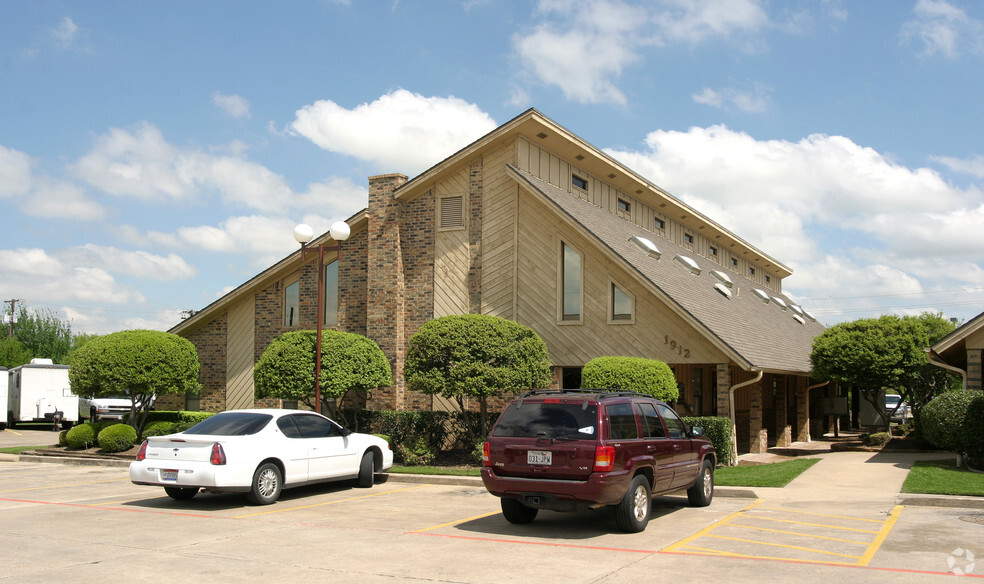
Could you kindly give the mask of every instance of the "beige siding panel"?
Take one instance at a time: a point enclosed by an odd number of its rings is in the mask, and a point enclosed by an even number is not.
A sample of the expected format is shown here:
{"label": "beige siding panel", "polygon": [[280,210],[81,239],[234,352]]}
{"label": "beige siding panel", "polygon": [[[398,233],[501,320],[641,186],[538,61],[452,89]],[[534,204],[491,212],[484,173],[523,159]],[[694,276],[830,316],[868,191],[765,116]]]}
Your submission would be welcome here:
{"label": "beige siding panel", "polygon": [[243,300],[230,308],[228,312],[228,326],[226,360],[226,409],[244,409],[254,407],[254,388],[253,377],[254,355],[254,322],[255,308],[253,295],[248,295]]}
{"label": "beige siding panel", "polygon": [[434,318],[455,314],[467,314],[469,305],[468,290],[469,253],[468,248],[467,231],[463,230],[438,232],[436,237],[434,273]]}
{"label": "beige siding panel", "polygon": [[508,318],[514,318],[515,280],[514,244],[516,236],[516,199],[518,191],[515,181],[505,173],[505,164],[513,163],[516,156],[524,157],[524,152],[531,151],[525,159],[529,161],[535,160],[538,167],[540,158],[539,149],[532,148],[527,141],[522,139],[487,155],[482,163],[485,173],[483,184],[482,283],[482,313]]}

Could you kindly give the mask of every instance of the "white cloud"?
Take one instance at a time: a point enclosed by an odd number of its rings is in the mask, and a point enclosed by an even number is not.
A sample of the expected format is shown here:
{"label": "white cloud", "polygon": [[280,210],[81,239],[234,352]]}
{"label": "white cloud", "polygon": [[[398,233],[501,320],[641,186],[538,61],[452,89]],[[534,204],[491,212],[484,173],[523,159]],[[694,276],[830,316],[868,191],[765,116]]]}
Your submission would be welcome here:
{"label": "white cloud", "polygon": [[215,90],[212,94],[212,101],[218,107],[234,118],[251,117],[250,110],[250,103],[244,98],[237,95],[225,95]]}
{"label": "white cloud", "polygon": [[124,274],[138,278],[164,281],[188,279],[196,275],[197,271],[181,257],[173,253],[166,256],[154,254],[144,251],[130,251],[113,247],[87,244],[66,250],[59,255],[67,263],[97,267],[108,272]]}
{"label": "white cloud", "polygon": [[943,0],[919,0],[913,10],[916,18],[904,24],[901,31],[903,41],[922,45],[921,53],[925,56],[933,56],[939,54],[948,59],[957,59],[964,53],[979,55],[984,54],[984,22],[970,17],[961,9]]}
{"label": "white cloud", "polygon": [[29,156],[22,152],[0,146],[0,198],[8,198],[18,210],[29,216],[50,219],[94,220],[104,217],[106,213],[105,209],[86,195],[83,189],[67,181],[54,179],[44,175],[35,175],[33,162]]}
{"label": "white cloud", "polygon": [[32,163],[30,158],[26,153],[0,146],[0,197],[23,194],[31,190],[32,180]]}
{"label": "white cloud", "polygon": [[962,159],[951,157],[942,156],[934,157],[933,160],[937,161],[953,171],[973,176],[977,178],[984,178],[984,155],[977,155],[967,159]]}
{"label": "white cloud", "polygon": [[640,6],[617,0],[540,0],[537,11],[543,18],[532,30],[513,36],[513,46],[525,72],[542,83],[559,87],[567,98],[582,103],[613,103],[623,105],[628,101],[616,82],[626,68],[643,61],[642,49],[647,46],[675,43],[698,44],[712,37],[730,37],[738,33],[754,33],[769,24],[768,16],[756,0],[714,0],[696,3],[689,0],[666,0]]}
{"label": "white cloud", "polygon": [[426,97],[401,89],[349,110],[329,100],[322,100],[298,110],[290,129],[324,149],[370,161],[384,172],[399,172],[412,175],[445,158],[495,128],[495,122],[475,105],[454,97]]}
{"label": "white cloud", "polygon": [[705,88],[699,93],[692,94],[692,98],[695,102],[721,109],[726,109],[733,106],[744,112],[751,113],[761,113],[767,111],[771,105],[771,89],[761,84],[755,84],[753,90],[749,91],[732,88],[727,88],[719,91],[709,88]]}
{"label": "white cloud", "polygon": [[57,26],[49,30],[49,36],[56,47],[63,49],[71,49],[78,39],[80,35],[80,28],[73,22],[71,18],[66,17],[61,20]]}

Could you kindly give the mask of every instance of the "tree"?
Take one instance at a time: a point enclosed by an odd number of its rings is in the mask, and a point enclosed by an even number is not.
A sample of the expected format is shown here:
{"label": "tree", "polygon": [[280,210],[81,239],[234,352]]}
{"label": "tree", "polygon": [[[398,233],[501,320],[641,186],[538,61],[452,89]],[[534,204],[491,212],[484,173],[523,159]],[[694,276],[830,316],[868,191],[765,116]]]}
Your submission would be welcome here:
{"label": "tree", "polygon": [[72,345],[72,335],[70,322],[60,320],[54,312],[46,309],[30,311],[23,305],[19,311],[18,317],[13,329],[15,338],[30,352],[32,358],[50,358],[55,363],[63,363]]}
{"label": "tree", "polygon": [[[479,399],[480,412],[479,431],[481,436],[486,435],[487,399],[496,395],[517,393],[522,390],[546,387],[550,382],[550,364],[546,345],[533,329],[506,319],[490,315],[468,314],[441,317],[424,324],[409,340],[405,363],[406,384],[409,389],[429,394],[439,394],[456,402],[463,414],[466,410],[466,398],[471,397]],[[466,430],[471,441],[475,439],[474,429],[469,424]]]}
{"label": "tree", "polygon": [[30,362],[32,357],[31,352],[16,338],[4,336],[0,341],[0,366],[11,368],[19,366]]}
{"label": "tree", "polygon": [[624,356],[597,357],[585,364],[582,374],[582,388],[614,389],[644,393],[666,402],[676,401],[679,396],[679,391],[675,377],[669,366],[664,362],[659,360]]}
{"label": "tree", "polygon": [[[383,352],[375,342],[361,335],[333,330],[324,330],[322,336],[322,359],[320,380],[322,404],[337,421],[344,423],[344,416],[338,404],[343,402],[351,390],[363,396],[373,389],[392,385],[392,369]],[[274,339],[261,356],[254,368],[255,396],[260,399],[270,397],[299,401],[314,409],[314,380],[316,331],[303,330],[285,333]]]}
{"label": "tree", "polygon": [[140,436],[155,394],[182,394],[198,391],[200,387],[199,379],[200,365],[194,345],[186,339],[166,332],[146,330],[128,330],[93,338],[78,349],[74,355],[69,375],[73,392],[83,397],[106,397],[122,395],[132,400],[129,422]]}
{"label": "tree", "polygon": [[880,404],[881,393],[887,388],[896,389],[906,402],[925,403],[916,399],[916,391],[927,378],[933,379],[937,374],[927,369],[930,365],[925,350],[931,343],[930,331],[935,335],[942,330],[931,314],[918,317],[904,317],[886,315],[875,319],[862,319],[832,326],[815,339],[811,356],[813,369],[812,376],[818,379],[835,381],[848,384],[875,408],[884,421],[886,430],[890,430],[890,416]]}

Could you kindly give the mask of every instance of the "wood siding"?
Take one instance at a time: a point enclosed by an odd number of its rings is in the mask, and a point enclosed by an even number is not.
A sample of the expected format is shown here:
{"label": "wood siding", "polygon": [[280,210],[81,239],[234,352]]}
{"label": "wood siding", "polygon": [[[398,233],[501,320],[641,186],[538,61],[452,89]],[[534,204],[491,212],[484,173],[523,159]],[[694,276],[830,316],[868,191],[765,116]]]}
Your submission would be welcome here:
{"label": "wood siding", "polygon": [[226,393],[226,409],[244,409],[254,407],[254,389],[253,376],[254,354],[254,323],[255,305],[253,296],[248,296],[228,310]]}
{"label": "wood siding", "polygon": [[[468,313],[469,301],[468,287],[469,249],[467,223],[467,215],[463,227],[456,229],[439,229],[435,236],[434,285],[434,318],[450,315]],[[435,190],[438,201],[447,197],[460,197],[464,200],[468,199],[469,178],[468,169],[463,169],[435,186]]]}

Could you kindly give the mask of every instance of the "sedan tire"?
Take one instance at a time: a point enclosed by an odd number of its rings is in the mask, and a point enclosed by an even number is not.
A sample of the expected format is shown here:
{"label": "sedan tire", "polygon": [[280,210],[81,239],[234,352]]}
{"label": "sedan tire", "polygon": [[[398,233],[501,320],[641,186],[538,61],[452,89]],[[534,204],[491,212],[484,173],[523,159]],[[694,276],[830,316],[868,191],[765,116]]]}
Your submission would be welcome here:
{"label": "sedan tire", "polygon": [[373,486],[374,480],[374,456],[372,452],[367,451],[363,456],[360,465],[357,483],[358,487],[365,488],[369,488]]}
{"label": "sedan tire", "polygon": [[256,470],[253,477],[248,498],[253,504],[260,505],[268,505],[274,503],[279,497],[283,485],[282,474],[278,466],[273,463],[268,462],[260,465]]}
{"label": "sedan tire", "polygon": [[190,500],[198,494],[200,490],[198,487],[164,487],[166,494],[170,497],[176,500]]}

